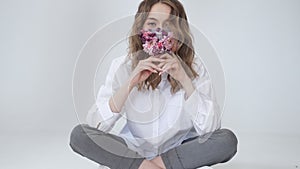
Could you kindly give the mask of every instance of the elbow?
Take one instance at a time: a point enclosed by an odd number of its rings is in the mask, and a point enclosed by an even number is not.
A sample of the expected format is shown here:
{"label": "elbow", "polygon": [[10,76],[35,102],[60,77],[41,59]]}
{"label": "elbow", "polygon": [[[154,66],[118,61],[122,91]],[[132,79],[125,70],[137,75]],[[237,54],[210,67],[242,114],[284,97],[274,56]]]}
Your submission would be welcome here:
{"label": "elbow", "polygon": [[96,116],[97,108],[95,104],[90,108],[90,109],[87,114],[86,118],[85,119],[86,123],[91,127],[96,127],[97,125],[97,120]]}
{"label": "elbow", "polygon": [[194,120],[194,122],[193,122],[196,129],[200,136],[204,134],[213,132],[219,129],[220,129],[221,125],[221,120],[219,115],[218,112],[209,112],[212,113],[207,116],[202,116],[204,117],[197,119],[199,120]]}

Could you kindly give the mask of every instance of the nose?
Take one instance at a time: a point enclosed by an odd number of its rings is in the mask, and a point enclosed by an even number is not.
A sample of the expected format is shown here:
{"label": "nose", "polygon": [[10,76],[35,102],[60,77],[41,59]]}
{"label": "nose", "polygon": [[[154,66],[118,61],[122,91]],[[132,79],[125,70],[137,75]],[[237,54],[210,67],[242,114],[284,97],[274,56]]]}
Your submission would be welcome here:
{"label": "nose", "polygon": [[158,32],[162,30],[162,28],[161,27],[157,27],[156,30],[157,32],[158,30]]}
{"label": "nose", "polygon": [[159,24],[157,28],[162,29],[163,25],[161,24]]}

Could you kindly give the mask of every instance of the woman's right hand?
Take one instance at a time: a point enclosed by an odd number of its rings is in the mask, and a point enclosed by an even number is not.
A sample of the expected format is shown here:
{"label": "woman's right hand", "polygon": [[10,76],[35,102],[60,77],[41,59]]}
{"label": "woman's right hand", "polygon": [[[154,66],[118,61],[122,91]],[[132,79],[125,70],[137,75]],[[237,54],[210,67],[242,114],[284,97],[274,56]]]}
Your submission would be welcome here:
{"label": "woman's right hand", "polygon": [[138,83],[142,82],[148,78],[152,73],[158,73],[162,71],[162,69],[152,62],[154,62],[159,63],[163,61],[163,59],[159,59],[161,58],[150,56],[152,57],[146,58],[148,59],[140,60],[139,62],[131,74],[129,81],[129,87],[131,88],[138,84]]}

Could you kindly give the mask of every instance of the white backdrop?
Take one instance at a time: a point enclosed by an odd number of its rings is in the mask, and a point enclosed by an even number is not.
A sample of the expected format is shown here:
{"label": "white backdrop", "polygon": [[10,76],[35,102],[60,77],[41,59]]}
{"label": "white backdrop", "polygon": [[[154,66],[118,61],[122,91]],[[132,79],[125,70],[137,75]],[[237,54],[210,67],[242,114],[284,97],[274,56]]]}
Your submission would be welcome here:
{"label": "white backdrop", "polygon": [[[51,131],[68,133],[74,125],[78,123],[72,102],[72,76],[77,55],[87,39],[99,28],[112,20],[135,13],[140,0],[120,1],[79,0],[75,1],[67,0],[62,1],[54,0],[30,0],[26,1],[16,0],[1,0],[0,5],[0,72],[1,76],[0,99],[0,132],[8,132]],[[266,133],[296,135],[300,135],[300,109],[299,105],[300,87],[300,0],[252,0],[247,1],[229,0],[225,1],[207,0],[184,0],[183,3],[191,23],[200,29],[214,45],[218,53],[226,75],[226,103],[223,121],[223,126],[233,129],[238,133]]]}

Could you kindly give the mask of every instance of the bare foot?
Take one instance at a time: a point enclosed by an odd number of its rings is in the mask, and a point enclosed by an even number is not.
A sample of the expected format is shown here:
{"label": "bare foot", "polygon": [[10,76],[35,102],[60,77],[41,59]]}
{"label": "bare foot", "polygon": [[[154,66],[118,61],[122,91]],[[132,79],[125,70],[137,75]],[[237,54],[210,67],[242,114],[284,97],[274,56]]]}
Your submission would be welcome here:
{"label": "bare foot", "polygon": [[155,157],[155,158],[151,160],[151,162],[156,164],[158,166],[163,169],[167,169],[166,168],[161,157],[162,156],[159,156]]}
{"label": "bare foot", "polygon": [[139,167],[138,169],[163,169],[161,168],[154,163],[152,163],[152,162],[147,160],[143,160],[143,161]]}

